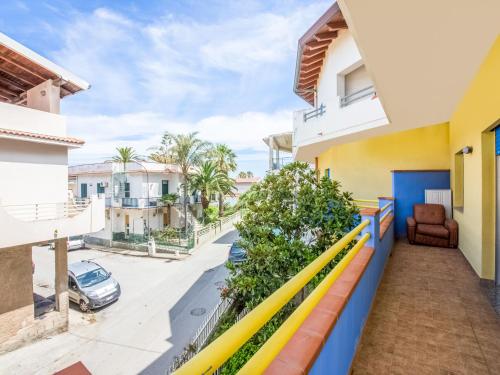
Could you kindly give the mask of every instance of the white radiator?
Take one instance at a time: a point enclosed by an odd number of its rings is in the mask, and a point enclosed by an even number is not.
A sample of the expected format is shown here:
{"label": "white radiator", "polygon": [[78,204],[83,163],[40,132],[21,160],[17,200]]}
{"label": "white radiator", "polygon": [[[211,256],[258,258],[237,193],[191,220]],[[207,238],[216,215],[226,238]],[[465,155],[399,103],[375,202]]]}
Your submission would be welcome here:
{"label": "white radiator", "polygon": [[447,218],[452,218],[452,210],[451,189],[433,189],[431,190],[425,190],[425,203],[442,204],[445,208]]}

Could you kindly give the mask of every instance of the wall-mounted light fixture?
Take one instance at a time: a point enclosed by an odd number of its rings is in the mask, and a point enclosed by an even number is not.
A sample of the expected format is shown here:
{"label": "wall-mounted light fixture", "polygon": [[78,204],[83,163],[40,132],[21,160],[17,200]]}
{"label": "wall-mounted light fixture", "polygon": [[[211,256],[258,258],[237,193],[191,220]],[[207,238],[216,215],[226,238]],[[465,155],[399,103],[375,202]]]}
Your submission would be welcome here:
{"label": "wall-mounted light fixture", "polygon": [[473,147],[471,146],[467,146],[463,148],[462,151],[463,154],[471,154],[473,151]]}

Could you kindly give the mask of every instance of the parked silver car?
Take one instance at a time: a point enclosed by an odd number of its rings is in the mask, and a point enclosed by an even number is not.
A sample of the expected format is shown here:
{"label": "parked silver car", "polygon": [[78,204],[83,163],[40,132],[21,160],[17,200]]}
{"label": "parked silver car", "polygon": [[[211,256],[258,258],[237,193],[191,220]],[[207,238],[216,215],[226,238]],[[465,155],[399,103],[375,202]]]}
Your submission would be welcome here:
{"label": "parked silver car", "polygon": [[92,309],[104,306],[117,300],[121,294],[121,289],[119,284],[115,279],[111,277],[111,272],[108,272],[98,264],[92,261],[84,260],[68,265],[68,289],[69,299],[79,305],[81,311],[86,312]]}
{"label": "parked silver car", "polygon": [[[67,244],[68,251],[69,250],[74,250],[85,249],[86,246],[85,243],[83,236],[79,235],[81,236],[72,236],[68,237]],[[50,241],[50,245],[49,245],[51,249],[55,249],[55,243]]]}

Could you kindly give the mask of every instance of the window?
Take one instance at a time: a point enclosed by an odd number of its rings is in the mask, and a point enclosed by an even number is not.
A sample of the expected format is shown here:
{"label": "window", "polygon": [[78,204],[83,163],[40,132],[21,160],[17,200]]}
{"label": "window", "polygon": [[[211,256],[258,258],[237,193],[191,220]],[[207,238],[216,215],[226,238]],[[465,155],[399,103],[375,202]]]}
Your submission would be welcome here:
{"label": "window", "polygon": [[125,198],[130,198],[130,184],[129,182],[125,182],[124,185],[124,190]]}
{"label": "window", "polygon": [[329,178],[330,178],[330,168],[326,168],[324,172],[324,175]]}
{"label": "window", "polygon": [[105,188],[104,183],[100,182],[101,183],[97,183],[97,194],[104,194],[105,192]]}
{"label": "window", "polygon": [[162,180],[162,185],[161,190],[162,196],[169,194],[169,181],[167,180]]}
{"label": "window", "polygon": [[80,192],[81,198],[87,198],[87,185],[86,183],[82,183],[81,186]]}
{"label": "window", "polygon": [[463,206],[464,202],[464,155],[461,150],[460,152],[456,153],[454,162],[455,166],[454,175],[454,183],[453,202],[454,206],[459,208]]}
{"label": "window", "polygon": [[369,97],[375,93],[373,83],[364,65],[362,65],[354,69],[346,72],[343,76],[339,76],[339,96],[341,96],[341,107],[346,106],[361,99]]}
{"label": "window", "polygon": [[68,286],[70,290],[73,290],[77,289],[77,285],[74,279],[70,276],[69,278],[68,276]]}

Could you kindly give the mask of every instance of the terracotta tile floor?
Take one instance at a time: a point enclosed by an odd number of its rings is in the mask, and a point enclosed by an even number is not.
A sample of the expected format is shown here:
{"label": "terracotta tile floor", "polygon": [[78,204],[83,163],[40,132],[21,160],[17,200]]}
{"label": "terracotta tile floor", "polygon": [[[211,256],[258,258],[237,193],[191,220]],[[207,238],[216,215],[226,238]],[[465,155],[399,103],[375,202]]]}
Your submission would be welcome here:
{"label": "terracotta tile floor", "polygon": [[395,246],[376,297],[372,312],[367,323],[358,353],[353,364],[353,374],[500,374],[500,321],[479,284],[479,280],[459,250],[410,245],[399,241]]}

